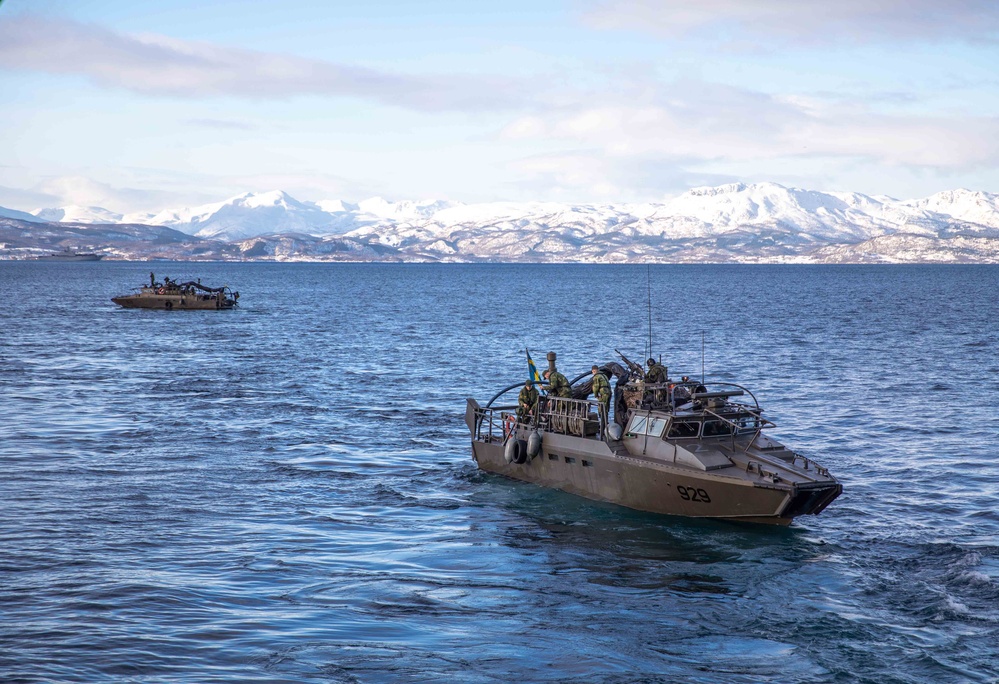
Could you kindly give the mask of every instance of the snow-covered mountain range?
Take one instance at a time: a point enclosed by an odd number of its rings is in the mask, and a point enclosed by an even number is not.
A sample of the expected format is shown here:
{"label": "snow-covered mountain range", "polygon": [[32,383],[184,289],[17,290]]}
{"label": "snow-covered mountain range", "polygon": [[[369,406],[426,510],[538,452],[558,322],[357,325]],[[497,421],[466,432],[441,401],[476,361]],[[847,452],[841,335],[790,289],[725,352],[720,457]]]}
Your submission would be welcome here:
{"label": "snow-covered mountain range", "polygon": [[469,204],[442,201],[392,202],[377,197],[354,204],[338,200],[300,201],[281,191],[246,193],[215,204],[125,215],[97,207],[68,207],[34,210],[30,215],[0,208],[0,216],[23,221],[96,226],[137,225],[163,226],[201,241],[232,244],[231,252],[250,258],[308,259],[343,258],[360,259],[630,262],[650,261],[999,261],[999,194],[961,190],[945,191],[923,199],[905,200],[843,192],[821,192],[763,183],[696,188],[662,203],[604,205],[504,202]]}
{"label": "snow-covered mountain range", "polygon": [[[392,224],[431,217],[436,211],[451,205],[444,202],[390,202],[376,197],[354,204],[338,200],[325,200],[318,202],[299,201],[284,191],[277,190],[260,193],[245,193],[220,202],[188,208],[119,215],[115,222],[167,226],[198,237],[234,240],[264,235],[299,233],[317,236],[341,234],[360,227],[375,224]],[[46,213],[59,210],[36,210],[33,214],[40,217]],[[94,218],[87,223],[105,222],[97,219],[95,207]]]}

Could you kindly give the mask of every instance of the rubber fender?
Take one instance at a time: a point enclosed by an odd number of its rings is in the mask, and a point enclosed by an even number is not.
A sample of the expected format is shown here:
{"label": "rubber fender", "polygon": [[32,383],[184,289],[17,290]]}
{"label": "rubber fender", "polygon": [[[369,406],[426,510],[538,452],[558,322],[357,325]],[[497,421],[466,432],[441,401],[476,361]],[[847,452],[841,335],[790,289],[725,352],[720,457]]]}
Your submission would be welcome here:
{"label": "rubber fender", "polygon": [[527,441],[526,454],[529,459],[532,459],[536,457],[541,453],[542,443],[542,435],[540,430],[536,430],[532,431]]}
{"label": "rubber fender", "polygon": [[504,449],[504,457],[506,462],[509,463],[514,462],[514,458],[518,445],[519,440],[513,437],[508,439]]}
{"label": "rubber fender", "polygon": [[513,456],[513,463],[518,464],[523,464],[528,461],[527,448],[527,441],[519,439],[515,440],[516,444]]}
{"label": "rubber fender", "polygon": [[607,426],[606,432],[607,438],[613,441],[618,441],[622,439],[623,433],[623,429],[618,423],[612,423]]}
{"label": "rubber fender", "polygon": [[504,452],[504,457],[507,463],[522,464],[528,460],[527,453],[527,444],[525,440],[512,438],[507,443]]}

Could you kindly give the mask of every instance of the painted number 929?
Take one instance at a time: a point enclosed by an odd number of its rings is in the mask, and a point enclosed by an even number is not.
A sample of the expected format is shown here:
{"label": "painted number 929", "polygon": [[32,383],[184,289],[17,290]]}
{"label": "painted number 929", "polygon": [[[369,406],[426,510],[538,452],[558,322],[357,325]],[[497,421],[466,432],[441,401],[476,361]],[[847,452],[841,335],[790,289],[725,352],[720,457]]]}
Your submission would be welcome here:
{"label": "painted number 929", "polygon": [[695,502],[711,503],[710,497],[704,489],[682,486],[678,486],[677,491],[683,500]]}

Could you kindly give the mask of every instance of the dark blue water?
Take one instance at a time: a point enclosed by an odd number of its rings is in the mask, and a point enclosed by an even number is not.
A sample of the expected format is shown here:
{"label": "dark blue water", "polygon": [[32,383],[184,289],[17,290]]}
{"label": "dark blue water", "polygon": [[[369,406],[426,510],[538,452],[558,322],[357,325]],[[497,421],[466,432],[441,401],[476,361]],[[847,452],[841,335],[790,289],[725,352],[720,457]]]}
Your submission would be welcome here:
{"label": "dark blue water", "polygon": [[477,473],[463,420],[466,395],[483,399],[526,374],[522,349],[555,350],[570,376],[624,349],[641,358],[647,332],[645,267],[475,265],[155,264],[156,275],[228,284],[243,293],[239,311],[157,312],[118,309],[108,299],[148,279],[149,263],[53,264],[0,262],[0,679],[6,682],[509,682],[995,682],[999,676],[999,308],[999,267],[653,266],[655,344],[675,375],[701,372],[701,330],[706,330],[707,377],[748,384],[780,426],[774,436],[833,470],[847,490],[826,512],[782,529],[647,515]]}

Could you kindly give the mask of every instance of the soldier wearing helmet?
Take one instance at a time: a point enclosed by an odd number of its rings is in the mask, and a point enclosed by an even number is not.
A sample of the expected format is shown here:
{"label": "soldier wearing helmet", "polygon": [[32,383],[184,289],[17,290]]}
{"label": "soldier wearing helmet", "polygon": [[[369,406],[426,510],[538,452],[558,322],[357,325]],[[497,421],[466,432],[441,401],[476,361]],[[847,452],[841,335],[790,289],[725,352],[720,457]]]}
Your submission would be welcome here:
{"label": "soldier wearing helmet", "polygon": [[648,384],[661,384],[667,382],[668,372],[666,367],[656,362],[653,358],[649,358],[647,362],[648,368],[645,379]]}

